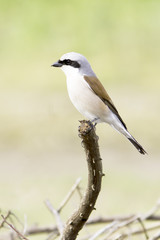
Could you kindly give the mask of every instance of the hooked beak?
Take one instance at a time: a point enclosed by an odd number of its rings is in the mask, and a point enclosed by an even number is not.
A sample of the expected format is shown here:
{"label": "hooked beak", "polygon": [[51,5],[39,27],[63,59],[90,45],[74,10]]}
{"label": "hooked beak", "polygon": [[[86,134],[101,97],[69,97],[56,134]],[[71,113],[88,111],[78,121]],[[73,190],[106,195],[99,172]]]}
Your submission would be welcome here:
{"label": "hooked beak", "polygon": [[54,67],[62,67],[62,65],[64,64],[60,63],[59,59],[58,61],[52,64],[51,66]]}

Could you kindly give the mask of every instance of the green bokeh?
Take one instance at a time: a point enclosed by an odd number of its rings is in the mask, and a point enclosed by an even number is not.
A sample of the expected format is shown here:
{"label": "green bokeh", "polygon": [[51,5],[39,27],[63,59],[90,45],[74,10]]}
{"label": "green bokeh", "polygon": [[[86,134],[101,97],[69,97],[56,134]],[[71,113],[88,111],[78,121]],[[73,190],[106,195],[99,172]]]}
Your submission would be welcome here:
{"label": "green bokeh", "polygon": [[[95,72],[106,88],[131,132],[148,152],[148,156],[143,157],[120,135],[109,127],[103,124],[97,126],[105,172],[109,171],[104,181],[101,195],[97,207],[97,215],[129,213],[140,211],[147,211],[159,196],[160,184],[159,164],[160,152],[160,132],[159,127],[160,115],[159,111],[160,107],[160,66],[160,1],[152,0],[114,1],[104,0],[96,1],[90,0],[72,1],[36,0],[32,1],[20,0],[0,0],[0,116],[0,161],[1,165],[0,176],[0,208],[4,210],[13,209],[20,215],[27,214],[29,222],[50,223],[52,220],[42,203],[46,198],[50,198],[56,208],[78,176],[82,176],[85,181],[81,184],[85,187],[86,175],[86,167],[83,154],[77,134],[78,120],[83,118],[72,106],[67,95],[65,77],[58,69],[54,69],[49,66],[66,52],[75,51],[84,54],[90,62]],[[72,210],[72,204],[64,215],[65,221],[67,214]]]}

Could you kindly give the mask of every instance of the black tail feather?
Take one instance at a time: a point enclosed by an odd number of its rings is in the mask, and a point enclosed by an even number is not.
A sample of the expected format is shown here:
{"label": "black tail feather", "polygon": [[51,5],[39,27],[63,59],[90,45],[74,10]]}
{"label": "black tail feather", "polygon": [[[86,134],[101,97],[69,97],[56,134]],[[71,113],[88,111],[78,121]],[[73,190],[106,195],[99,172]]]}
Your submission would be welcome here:
{"label": "black tail feather", "polygon": [[143,148],[134,138],[132,139],[133,138],[128,138],[128,139],[137,149],[141,154],[147,154],[147,153]]}

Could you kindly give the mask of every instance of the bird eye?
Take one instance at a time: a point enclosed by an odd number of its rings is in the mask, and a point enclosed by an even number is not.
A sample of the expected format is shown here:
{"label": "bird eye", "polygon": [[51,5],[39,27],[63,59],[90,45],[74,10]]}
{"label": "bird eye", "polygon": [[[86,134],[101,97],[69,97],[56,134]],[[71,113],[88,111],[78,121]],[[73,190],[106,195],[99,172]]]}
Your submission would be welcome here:
{"label": "bird eye", "polygon": [[65,59],[65,60],[60,61],[62,60],[59,61],[63,64],[61,65],[66,65],[71,66],[75,68],[80,68],[80,64],[76,61],[73,61],[69,59]]}
{"label": "bird eye", "polygon": [[70,59],[66,59],[65,62],[66,65],[71,65],[71,60]]}

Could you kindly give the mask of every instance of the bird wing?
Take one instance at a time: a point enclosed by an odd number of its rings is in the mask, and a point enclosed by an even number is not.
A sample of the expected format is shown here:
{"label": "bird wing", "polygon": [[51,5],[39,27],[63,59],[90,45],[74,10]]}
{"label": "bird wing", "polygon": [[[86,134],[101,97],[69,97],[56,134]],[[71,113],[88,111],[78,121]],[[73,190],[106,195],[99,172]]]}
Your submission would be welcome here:
{"label": "bird wing", "polygon": [[85,80],[88,84],[94,93],[103,101],[105,105],[107,105],[112,112],[116,115],[126,130],[127,130],[127,128],[125,124],[119,114],[115,106],[102,84],[97,77],[93,76],[88,76],[84,75],[84,78]]}

